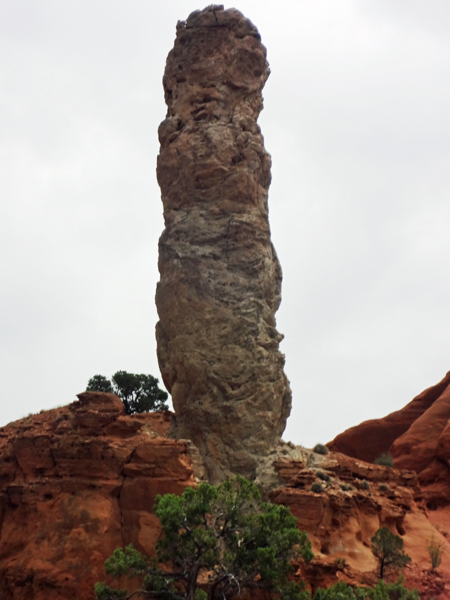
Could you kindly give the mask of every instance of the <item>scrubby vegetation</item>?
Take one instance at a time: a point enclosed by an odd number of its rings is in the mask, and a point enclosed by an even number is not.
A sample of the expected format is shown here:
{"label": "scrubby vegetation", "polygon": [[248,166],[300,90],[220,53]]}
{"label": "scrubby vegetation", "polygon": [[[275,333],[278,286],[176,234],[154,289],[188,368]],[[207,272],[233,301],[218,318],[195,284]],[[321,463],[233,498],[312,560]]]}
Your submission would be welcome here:
{"label": "scrubby vegetation", "polygon": [[168,406],[165,401],[168,399],[168,393],[158,387],[159,380],[151,375],[137,374],[132,374],[125,371],[119,371],[114,374],[110,380],[102,375],[95,375],[88,382],[86,389],[88,391],[97,391],[116,394],[123,401],[125,414],[130,415],[136,413],[167,410]]}
{"label": "scrubby vegetation", "polygon": [[357,587],[353,588],[344,582],[339,582],[325,590],[320,588],[316,592],[313,597],[313,600],[421,600],[417,589],[410,590],[405,587],[400,579],[396,584],[385,584],[382,580],[373,588],[365,588]]}
{"label": "scrubby vegetation", "polygon": [[317,443],[313,449],[313,452],[318,453],[316,454],[327,455],[329,452],[329,450],[327,446],[323,444],[319,443],[318,444]]}
{"label": "scrubby vegetation", "polygon": [[[287,580],[292,569],[291,560],[295,556],[309,562],[313,557],[310,542],[305,533],[297,530],[297,520],[286,507],[263,502],[255,484],[239,476],[215,487],[203,482],[196,489],[188,487],[181,496],[167,494],[156,498],[155,513],[161,521],[163,536],[156,549],[156,559],[150,560],[131,546],[124,549],[117,549],[105,564],[106,573],[115,576],[139,577],[142,582],[142,597],[176,600],[230,599],[245,590],[267,590],[286,600],[306,600],[308,596],[301,585]],[[131,597],[123,590],[115,590],[99,582],[95,589],[98,600]],[[208,580],[208,594],[203,590],[199,582],[200,575]],[[170,571],[160,568],[164,563],[172,565]]]}
{"label": "scrubby vegetation", "polygon": [[[404,552],[402,539],[385,528],[379,529],[372,539],[372,552],[377,560],[380,582],[373,588],[353,587],[341,581],[326,589],[318,588],[312,597],[303,584],[288,580],[288,576],[292,573],[291,558],[309,561],[313,558],[310,543],[305,533],[298,530],[296,520],[287,507],[263,502],[255,484],[239,476],[216,487],[203,483],[196,488],[187,488],[181,496],[167,494],[156,498],[155,513],[160,520],[163,536],[156,546],[156,558],[151,560],[130,545],[124,549],[117,549],[105,564],[106,574],[119,577],[138,578],[141,588],[132,592],[112,588],[103,582],[95,585],[96,600],[126,600],[136,596],[164,600],[231,600],[246,590],[253,596],[264,589],[280,600],[421,600],[417,590],[407,590],[401,577],[395,584],[384,584],[383,579],[385,571],[402,569],[411,560]],[[334,563],[337,570],[344,570],[347,566],[345,558],[339,557]],[[431,541],[430,548],[441,547]],[[312,487],[322,485],[317,481]]]}
{"label": "scrubby vegetation", "polygon": [[323,491],[323,487],[321,483],[319,482],[314,482],[311,486],[311,491],[315,493],[320,493]]}
{"label": "scrubby vegetation", "polygon": [[392,467],[394,466],[394,461],[393,456],[389,453],[382,453],[373,463],[379,465],[383,466]]}
{"label": "scrubby vegetation", "polygon": [[427,549],[430,557],[431,565],[433,571],[439,567],[442,561],[443,548],[442,544],[439,544],[433,537],[427,545]]}

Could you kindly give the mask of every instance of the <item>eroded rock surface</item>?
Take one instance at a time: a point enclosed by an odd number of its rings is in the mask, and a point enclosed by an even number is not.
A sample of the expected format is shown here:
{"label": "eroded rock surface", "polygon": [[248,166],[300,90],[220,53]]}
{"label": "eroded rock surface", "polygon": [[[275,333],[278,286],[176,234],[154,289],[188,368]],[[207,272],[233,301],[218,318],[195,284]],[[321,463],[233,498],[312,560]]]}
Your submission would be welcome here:
{"label": "eroded rock surface", "polygon": [[71,405],[25,418],[0,429],[0,597],[5,600],[94,600],[94,582],[105,580],[104,561],[116,548],[130,543],[151,555],[160,532],[159,521],[151,511],[157,494],[182,493],[186,487],[196,484],[186,443],[164,438],[170,423],[170,412],[124,416],[122,402],[112,394],[85,392]]}
{"label": "eroded rock surface", "polygon": [[160,280],[156,294],[159,322],[156,329],[159,364],[164,382],[172,397],[176,415],[173,436],[192,439],[204,458],[210,481],[219,481],[232,472],[253,477],[259,460],[275,446],[283,431],[291,408],[291,392],[283,369],[284,357],[278,350],[282,336],[277,332],[274,315],[280,303],[281,269],[270,238],[267,203],[271,161],[256,121],[262,108],[262,89],[269,74],[266,51],[253,24],[235,9],[223,10],[223,6],[211,6],[188,16],[187,22],[179,22],[174,48],[168,56],[163,82],[168,112],[159,129],[160,151],[157,170],[164,209],[165,228],[159,243]]}
{"label": "eroded rock surface", "polygon": [[393,455],[395,466],[415,471],[418,475],[424,497],[428,499],[429,507],[436,507],[440,504],[450,504],[450,373],[447,374],[442,381],[421,393],[402,409],[383,418],[364,422],[340,434],[328,445],[330,449],[361,459],[372,461],[383,452],[389,452]]}
{"label": "eroded rock surface", "polygon": [[[275,463],[276,469],[285,484],[270,492],[269,497],[274,502],[288,506],[298,519],[298,528],[306,531],[311,540],[315,557],[310,565],[298,564],[298,575],[305,580],[313,591],[318,587],[327,587],[338,581],[345,581],[352,585],[374,585],[378,582],[376,561],[371,551],[371,538],[380,527],[386,527],[403,539],[405,550],[412,560],[411,565],[404,572],[407,587],[418,587],[422,599],[446,600],[450,594],[450,543],[448,525],[450,517],[450,506],[441,507],[434,511],[427,509],[416,473],[410,471],[375,465],[334,452],[324,457],[307,451],[300,459],[282,455]],[[432,539],[442,547],[442,563],[437,572],[432,572],[427,547]],[[311,487],[313,483],[322,485],[321,493],[312,492]],[[388,581],[395,581],[398,574],[391,573],[386,576]]]}
{"label": "eroded rock surface", "polygon": [[[152,510],[156,494],[182,493],[186,487],[196,485],[195,450],[191,444],[166,438],[171,416],[169,412],[124,416],[121,402],[114,395],[89,392],[80,395],[80,400],[71,405],[28,417],[0,429],[0,597],[4,600],[94,600],[94,582],[105,579],[104,562],[116,547],[130,544],[152,556],[161,527]],[[266,483],[266,494],[275,502],[287,505],[298,518],[298,527],[308,532],[316,557],[310,565],[297,564],[298,574],[312,590],[343,580],[352,583],[376,584],[375,562],[370,551],[370,539],[380,526],[386,526],[403,538],[413,564],[405,572],[408,584],[420,585],[423,600],[450,598],[450,506],[439,505],[434,511],[426,507],[416,473],[373,465],[338,453],[323,456],[285,443],[272,456],[278,480]],[[443,562],[436,573],[430,573],[427,543],[433,538],[444,546]],[[315,494],[311,489],[312,483],[321,483],[324,491]],[[118,586],[129,587],[129,581],[124,579]],[[270,467],[267,457],[262,466]]]}

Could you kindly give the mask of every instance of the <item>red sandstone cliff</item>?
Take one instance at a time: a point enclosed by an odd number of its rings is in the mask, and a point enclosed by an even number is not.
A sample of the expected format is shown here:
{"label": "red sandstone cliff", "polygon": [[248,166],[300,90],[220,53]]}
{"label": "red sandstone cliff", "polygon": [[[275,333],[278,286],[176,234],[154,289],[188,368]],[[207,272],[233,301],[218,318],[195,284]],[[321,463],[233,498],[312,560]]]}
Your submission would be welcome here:
{"label": "red sandstone cliff", "polygon": [[429,508],[436,508],[440,505],[446,507],[450,502],[450,371],[439,384],[425,390],[402,409],[383,418],[364,422],[340,434],[328,445],[330,449],[360,459],[372,461],[382,453],[388,451],[393,455],[395,466],[415,471],[422,489],[423,496],[427,499]]}
{"label": "red sandstone cliff", "polygon": [[132,542],[136,547],[151,553],[159,533],[158,521],[151,511],[156,494],[182,493],[186,486],[195,484],[187,443],[164,438],[170,419],[170,413],[153,413],[124,417],[122,402],[112,394],[85,392],[71,405],[25,418],[0,429],[0,597],[4,600],[54,600],[69,599],[86,600],[94,598],[93,586],[96,581],[104,579],[104,561],[116,547]]}
{"label": "red sandstone cliff", "polygon": [[[171,440],[164,437],[169,425],[170,412],[124,416],[120,400],[113,395],[87,392],[79,395],[80,400],[68,406],[25,418],[0,429],[0,597],[4,600],[93,600],[93,583],[105,579],[103,563],[116,547],[131,543],[151,555],[159,533],[159,525],[152,508],[156,494],[181,493],[187,485],[196,485],[190,452],[195,450],[188,442]],[[370,550],[370,538],[380,526],[387,526],[404,539],[406,549],[413,559],[413,566],[406,571],[407,583],[424,588],[423,600],[432,597],[441,600],[450,596],[450,546],[447,540],[450,511],[443,505],[432,511],[426,508],[416,474],[408,471],[376,466],[335,452],[323,457],[305,449],[286,446],[274,458],[279,480],[269,493],[272,500],[289,506],[312,541],[316,557],[309,567],[300,566],[298,573],[313,589],[339,580],[373,584],[375,563]],[[430,574],[426,544],[433,537],[445,547],[443,563],[435,576]],[[318,473],[325,473],[330,479],[321,495],[310,491],[311,482],[320,481]],[[334,561],[344,557],[348,563],[345,568]],[[342,485],[352,485],[351,489],[341,489]]]}

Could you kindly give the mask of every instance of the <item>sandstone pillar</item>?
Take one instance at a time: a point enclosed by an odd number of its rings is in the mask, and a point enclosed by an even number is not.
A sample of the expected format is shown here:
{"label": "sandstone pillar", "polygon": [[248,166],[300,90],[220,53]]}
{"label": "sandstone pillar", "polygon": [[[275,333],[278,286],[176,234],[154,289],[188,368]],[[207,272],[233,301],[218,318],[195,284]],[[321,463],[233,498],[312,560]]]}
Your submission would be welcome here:
{"label": "sandstone pillar", "polygon": [[281,269],[270,239],[267,204],[271,162],[256,121],[263,105],[261,92],[269,73],[265,49],[255,26],[236,9],[224,10],[222,6],[211,6],[188,16],[187,22],[179,22],[174,47],[168,56],[163,82],[168,112],[159,129],[160,149],[157,170],[164,209],[165,228],[159,242],[159,281],[156,294],[159,321],[156,327],[158,359],[164,383],[172,396],[176,417],[172,432],[175,437],[191,439],[201,452],[211,481],[218,481],[235,472],[253,477],[259,460],[274,448],[284,429],[291,406],[290,386],[283,370],[284,357],[278,350],[282,336],[277,332],[274,315],[280,303]]}

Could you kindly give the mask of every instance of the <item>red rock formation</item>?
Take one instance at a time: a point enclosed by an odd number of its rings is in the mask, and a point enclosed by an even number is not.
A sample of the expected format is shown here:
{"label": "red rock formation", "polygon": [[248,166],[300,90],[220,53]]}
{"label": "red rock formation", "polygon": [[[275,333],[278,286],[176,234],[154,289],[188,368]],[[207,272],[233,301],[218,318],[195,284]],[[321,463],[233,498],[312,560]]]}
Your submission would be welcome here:
{"label": "red rock formation", "polygon": [[271,161],[256,121],[263,105],[261,91],[269,74],[265,49],[255,26],[235,9],[223,10],[223,6],[212,6],[189,15],[186,22],[179,23],[174,47],[168,57],[163,81],[168,112],[159,129],[161,146],[157,170],[164,208],[165,228],[159,243],[160,281],[157,288],[156,301],[160,320],[156,328],[159,364],[165,385],[171,393],[176,416],[173,432],[177,438],[191,438],[203,456],[210,480],[219,481],[231,472],[253,476],[260,459],[273,449],[283,432],[291,406],[290,388],[283,370],[284,358],[277,348],[282,337],[276,330],[274,316],[281,298],[281,269],[270,239],[267,203]]}
{"label": "red rock formation", "polygon": [[[165,438],[171,416],[169,412],[124,416],[121,402],[114,395],[86,392],[73,404],[26,418],[0,429],[0,597],[4,600],[94,600],[93,584],[104,579],[104,562],[116,547],[131,543],[152,556],[160,530],[152,509],[156,494],[181,493],[187,485],[196,485],[190,454],[196,449],[186,443]],[[310,566],[298,565],[298,574],[314,589],[342,580],[351,583],[375,584],[374,560],[370,551],[370,538],[381,525],[402,536],[414,564],[406,571],[407,582],[416,585],[420,573],[424,574],[424,600],[434,595],[435,600],[442,600],[450,594],[450,510],[440,505],[433,511],[427,510],[421,499],[422,492],[415,473],[373,465],[336,453],[325,457],[303,449],[290,447],[274,462],[280,484],[269,493],[273,501],[286,504],[299,519],[299,528],[306,530],[312,542],[316,557]],[[429,561],[426,546],[432,536],[445,547],[444,560],[436,575],[428,573]],[[324,491],[317,495],[310,490],[311,483],[323,482]],[[329,476],[328,484],[318,477],[318,473]],[[344,491],[341,485],[352,486]]]}
{"label": "red rock formation", "polygon": [[418,474],[423,493],[427,499],[430,507],[436,508],[439,503],[450,504],[450,371],[441,382],[423,392],[402,409],[391,414],[384,418],[364,422],[338,435],[328,446],[331,450],[338,451],[357,458],[372,461],[383,452],[389,451],[393,455],[396,467],[413,470]]}
{"label": "red rock formation", "polygon": [[[410,428],[441,396],[447,389],[450,384],[450,371],[440,383],[424,391],[402,409],[394,412],[383,418],[366,421],[343,432],[327,445],[330,449],[365,461],[372,462],[381,454],[390,450],[392,444]],[[400,465],[404,468],[414,468],[411,463]]]}
{"label": "red rock formation", "polygon": [[186,443],[164,438],[170,422],[170,413],[152,413],[124,417],[122,402],[112,394],[85,392],[71,406],[44,412],[0,428],[0,597],[4,600],[92,600],[94,582],[105,579],[103,563],[116,547],[132,542],[136,547],[151,554],[159,533],[158,519],[151,513],[156,495],[169,492],[180,493],[195,481]]}
{"label": "red rock formation", "polygon": [[[418,587],[422,593],[422,600],[431,598],[445,600],[450,595],[450,542],[449,537],[450,511],[449,507],[429,512],[422,502],[422,494],[416,473],[371,464],[337,453],[332,453],[325,457],[310,453],[307,460],[279,459],[275,465],[280,475],[285,481],[285,486],[274,490],[270,494],[270,500],[287,505],[298,519],[299,528],[305,530],[311,540],[316,557],[309,566],[299,566],[299,575],[306,579],[313,591],[319,587],[327,587],[339,580],[354,584],[373,586],[377,581],[375,560],[371,551],[371,538],[380,527],[388,527],[394,534],[402,536],[407,554],[412,558],[412,565],[405,570],[406,584],[409,588]],[[427,546],[432,538],[443,547],[443,561],[437,573],[430,572],[430,562]],[[312,482],[322,483],[324,490],[320,493],[311,492]],[[323,475],[328,476],[329,481],[324,484]],[[420,583],[419,574],[424,575],[424,581]],[[346,559],[344,567],[338,560]]]}

